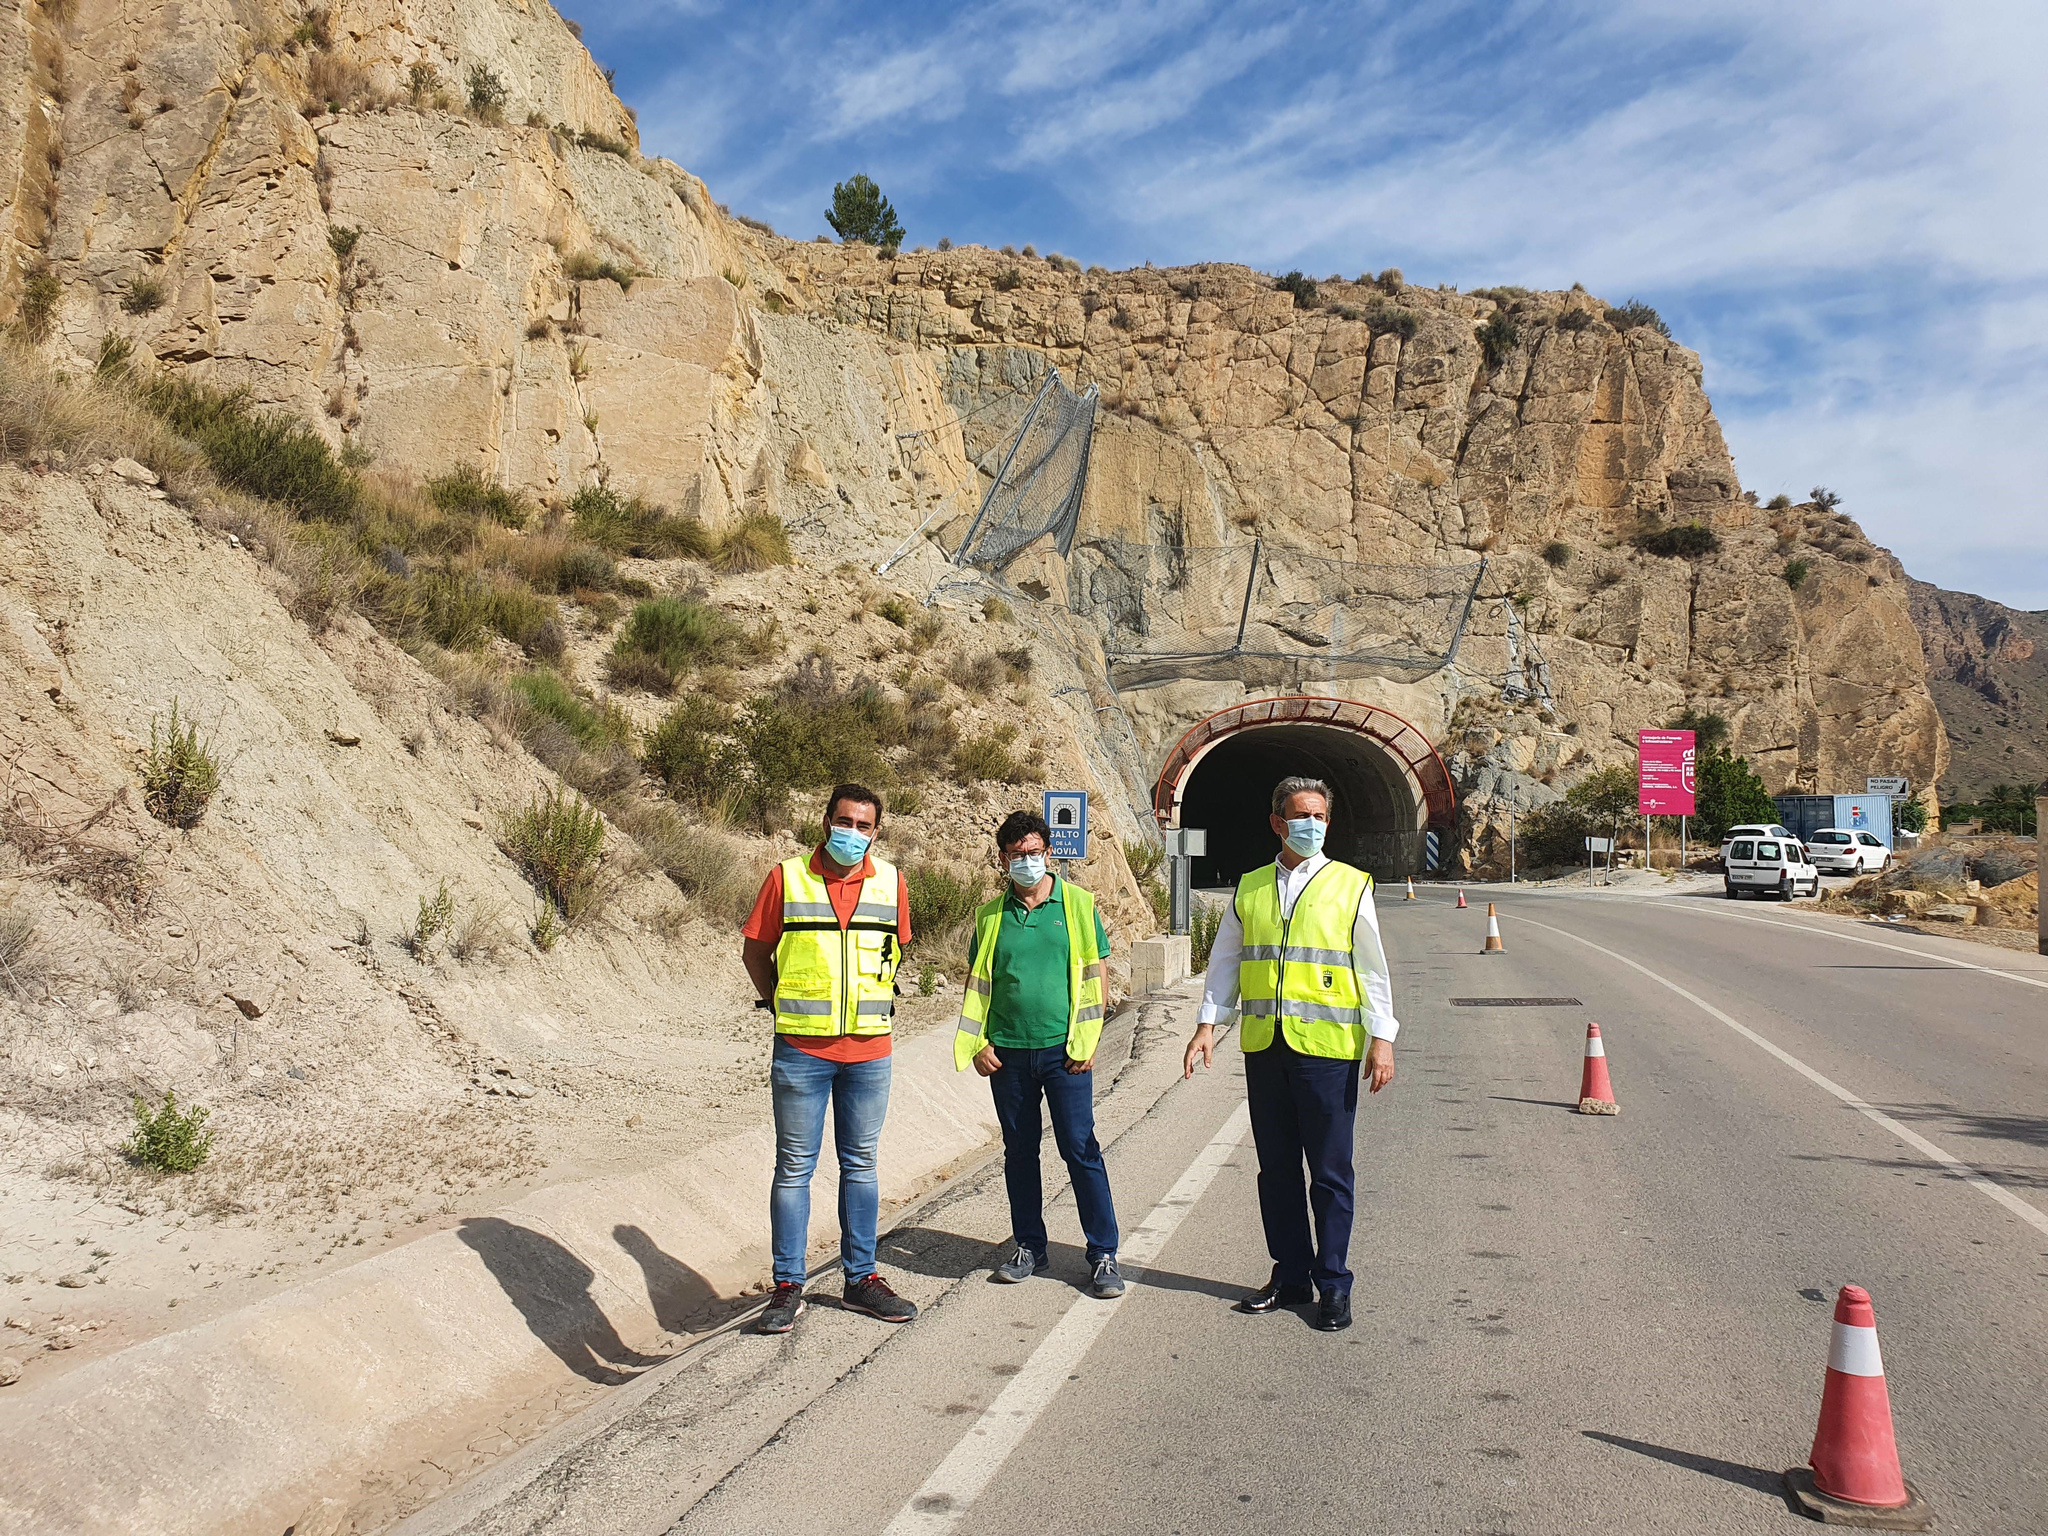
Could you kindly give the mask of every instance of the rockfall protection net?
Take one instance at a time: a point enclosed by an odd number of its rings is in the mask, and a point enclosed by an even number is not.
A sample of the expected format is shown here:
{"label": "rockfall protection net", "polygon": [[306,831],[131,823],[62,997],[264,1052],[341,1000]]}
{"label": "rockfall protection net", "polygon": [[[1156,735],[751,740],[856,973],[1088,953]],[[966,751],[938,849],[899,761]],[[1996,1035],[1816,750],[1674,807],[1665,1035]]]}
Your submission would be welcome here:
{"label": "rockfall protection net", "polygon": [[1071,550],[1086,483],[1098,397],[1095,385],[1078,394],[1068,389],[1055,368],[1047,374],[953,558],[954,563],[999,573],[1029,544],[1050,533],[1063,556]]}
{"label": "rockfall protection net", "polygon": [[1384,565],[1345,561],[1261,542],[1217,547],[1147,544],[1104,538],[1084,540],[1069,556],[1069,609],[1101,633],[1112,686],[1123,690],[1182,679],[1231,680],[1274,686],[1302,678],[1381,675],[1412,682],[1452,662],[1487,562],[1442,566]]}

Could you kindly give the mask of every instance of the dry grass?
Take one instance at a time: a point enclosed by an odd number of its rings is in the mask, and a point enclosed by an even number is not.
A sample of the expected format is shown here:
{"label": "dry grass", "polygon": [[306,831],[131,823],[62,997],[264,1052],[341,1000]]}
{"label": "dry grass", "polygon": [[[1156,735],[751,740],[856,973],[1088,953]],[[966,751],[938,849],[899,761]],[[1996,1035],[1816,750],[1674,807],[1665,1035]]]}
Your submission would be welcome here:
{"label": "dry grass", "polygon": [[46,958],[39,943],[38,923],[34,915],[26,906],[11,903],[0,907],[0,992],[26,1003],[39,997],[47,980]]}
{"label": "dry grass", "polygon": [[634,839],[647,858],[689,896],[694,898],[702,913],[718,924],[734,927],[748,914],[758,889],[759,847],[712,828],[691,825],[672,804],[633,800],[610,808],[618,828]]}
{"label": "dry grass", "polygon": [[117,383],[99,378],[61,382],[41,358],[15,344],[0,344],[0,458],[27,461],[47,459],[56,451],[82,464],[94,458],[132,457],[163,477],[175,495],[195,489],[202,475],[200,454]]}

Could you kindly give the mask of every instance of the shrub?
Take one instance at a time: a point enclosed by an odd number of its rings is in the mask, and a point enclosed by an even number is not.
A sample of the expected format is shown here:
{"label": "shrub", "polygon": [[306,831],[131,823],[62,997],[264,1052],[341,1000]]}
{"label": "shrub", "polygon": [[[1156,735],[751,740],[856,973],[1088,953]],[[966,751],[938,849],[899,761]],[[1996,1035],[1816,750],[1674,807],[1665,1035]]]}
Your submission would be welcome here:
{"label": "shrub", "polygon": [[1405,278],[1401,269],[1390,266],[1379,273],[1374,282],[1387,293],[1398,293],[1405,285]]}
{"label": "shrub", "polygon": [[765,511],[750,514],[719,536],[710,560],[715,568],[727,574],[741,574],[793,563],[794,557],[786,529],[779,516]]}
{"label": "shrub", "polygon": [[45,976],[38,945],[38,925],[34,916],[26,908],[10,905],[0,908],[0,989],[24,1002],[31,1001]]}
{"label": "shrub", "polygon": [[892,206],[875,183],[864,174],[857,174],[846,182],[835,184],[832,205],[825,215],[827,222],[843,241],[857,241],[883,248],[899,248],[906,234]]}
{"label": "shrub", "polygon": [[492,70],[481,64],[471,65],[466,77],[466,97],[470,112],[481,121],[493,125],[502,124],[509,93],[502,79]]}
{"label": "shrub", "polygon": [[523,494],[491,481],[475,466],[461,465],[425,482],[425,492],[434,506],[447,513],[479,517],[517,530],[526,526],[531,509]]}
{"label": "shrub", "polygon": [[360,238],[361,229],[338,225],[331,225],[328,231],[328,242],[333,253],[338,260],[345,263],[349,260]]}
{"label": "shrub", "polygon": [[690,599],[664,597],[638,603],[614,645],[613,654],[617,659],[636,655],[654,659],[671,679],[700,664],[758,658],[772,647],[773,625],[750,631],[719,609]]}
{"label": "shrub", "polygon": [[1915,833],[1924,832],[1928,821],[1928,814],[1925,804],[1917,799],[1908,799],[1899,804],[1895,818],[1897,826],[1902,830]]}
{"label": "shrub", "polygon": [[586,486],[567,503],[579,536],[614,554],[646,558],[688,557],[708,560],[718,544],[698,518],[672,516],[663,508],[649,504],[639,497],[623,497],[605,486]]}
{"label": "shrub", "polygon": [[424,960],[430,952],[433,939],[449,929],[454,917],[454,901],[443,878],[436,896],[419,898],[418,912],[414,926],[404,937],[405,947],[415,959]]}
{"label": "shrub", "polygon": [[1806,581],[1811,571],[1810,562],[1803,558],[1795,558],[1787,562],[1783,570],[1783,578],[1789,587],[1795,591],[1800,589]]}
{"label": "shrub", "polygon": [[301,517],[346,522],[361,508],[364,493],[358,477],[335,459],[326,441],[309,426],[282,414],[257,413],[245,391],[220,391],[187,378],[158,375],[138,390],[142,401],[200,449],[215,476],[227,486],[278,503]]}
{"label": "shrub", "polygon": [[1519,327],[1513,318],[1504,311],[1497,311],[1478,329],[1477,336],[1489,368],[1498,367],[1521,342]]}
{"label": "shrub", "polygon": [[167,297],[166,283],[159,278],[139,276],[131,279],[125,287],[121,301],[121,309],[132,315],[149,314],[162,307]]}
{"label": "shrub", "polygon": [[312,52],[307,64],[307,108],[310,116],[323,112],[340,112],[356,105],[367,95],[369,83],[366,72],[351,59],[323,48]]}
{"label": "shrub", "polygon": [[1003,676],[1001,662],[993,655],[985,654],[971,659],[963,655],[955,656],[945,667],[947,678],[968,695],[987,694],[1001,682]]}
{"label": "shrub", "polygon": [[982,609],[985,619],[991,622],[1002,623],[1011,622],[1014,617],[1013,610],[1005,600],[996,596],[990,596],[984,599]]}
{"label": "shrub", "polygon": [[1135,879],[1142,884],[1152,879],[1163,865],[1166,857],[1162,845],[1149,841],[1143,841],[1134,846],[1126,845],[1125,849],[1126,861]]}
{"label": "shrub", "polygon": [[1698,558],[1717,551],[1720,546],[1718,538],[1705,524],[1689,522],[1644,531],[1636,536],[1635,544],[1647,553],[1661,557]]}
{"label": "shrub", "polygon": [[1196,904],[1191,916],[1190,933],[1191,971],[1196,974],[1204,973],[1223,920],[1223,908],[1205,902]]}
{"label": "shrub", "polygon": [[952,768],[961,781],[971,783],[987,780],[1009,783],[1026,783],[1032,776],[1023,764],[1009,751],[1017,736],[1017,726],[1005,722],[981,736],[962,741],[954,750],[951,757]]}
{"label": "shrub", "polygon": [[39,265],[29,271],[24,280],[22,296],[18,312],[21,330],[32,341],[39,342],[47,338],[62,294],[61,280],[45,266]]}
{"label": "shrub", "polygon": [[950,251],[953,247],[953,243],[949,237],[940,237],[937,243],[937,249],[942,252]]}
{"label": "shrub", "polygon": [[443,88],[443,83],[435,66],[426,62],[415,62],[408,69],[408,92],[416,107]]}
{"label": "shrub", "polygon": [[974,876],[965,877],[937,866],[913,864],[902,867],[909,900],[911,931],[918,942],[942,944],[965,927],[978,907],[987,899],[984,886]]}
{"label": "shrub", "polygon": [[141,767],[145,807],[154,818],[174,828],[189,829],[198,823],[220,784],[219,768],[210,754],[209,744],[201,741],[197,724],[188,722],[181,726],[178,702],[174,697],[167,726],[160,735],[158,720],[152,719],[150,744]]}
{"label": "shrub", "polygon": [[131,1103],[135,1130],[120,1150],[132,1162],[161,1173],[187,1173],[204,1163],[210,1152],[213,1133],[204,1126],[211,1112],[203,1106],[180,1110],[173,1089],[166,1089],[162,1102],[153,1112],[144,1097],[136,1096]]}
{"label": "shrub", "polygon": [[563,550],[557,569],[556,590],[574,592],[603,592],[615,586],[618,580],[617,566],[612,557],[601,549],[586,545],[572,545]]}
{"label": "shrub", "polygon": [[999,650],[995,654],[997,660],[1004,669],[1006,681],[1016,683],[1028,679],[1033,671],[1035,659],[1027,646]]}
{"label": "shrub", "polygon": [[720,803],[742,787],[744,768],[730,734],[735,720],[731,711],[717,701],[697,692],[683,698],[645,738],[642,760],[648,772],[663,781],[672,796],[709,806]]}
{"label": "shrub", "polygon": [[1544,560],[1554,568],[1561,568],[1570,562],[1572,551],[1570,544],[1560,541],[1552,541],[1544,545],[1541,553]]}
{"label": "shrub", "polygon": [[572,254],[564,258],[564,274],[574,281],[608,280],[618,285],[622,291],[628,291],[633,281],[642,274],[631,268],[586,251]]}
{"label": "shrub", "polygon": [[557,722],[584,748],[595,751],[609,744],[629,742],[633,731],[630,721],[616,706],[598,707],[578,695],[559,674],[551,670],[539,669],[515,675],[506,685],[511,693],[539,714]]}
{"label": "shrub", "polygon": [[892,705],[873,681],[863,678],[841,687],[829,659],[814,655],[807,658],[770,693],[755,697],[737,728],[750,770],[749,804],[762,815],[781,806],[792,789],[828,787],[837,782],[859,781],[885,785],[894,777],[881,749],[906,731],[906,717],[900,705]]}
{"label": "shrub", "polygon": [[1609,307],[1605,313],[1608,323],[1623,331],[1638,327],[1647,327],[1668,340],[1671,334],[1668,326],[1652,306],[1631,298],[1625,305],[1618,307]]}
{"label": "shrub", "polygon": [[632,153],[629,145],[625,142],[591,130],[584,130],[576,133],[574,142],[580,147],[598,151],[629,159]]}
{"label": "shrub", "polygon": [[604,840],[604,825],[600,814],[572,792],[559,789],[539,795],[505,824],[500,845],[551,906],[572,922],[593,910],[597,892],[597,873]]}
{"label": "shrub", "polygon": [[1573,308],[1560,313],[1555,326],[1560,330],[1571,332],[1583,331],[1592,327],[1596,319],[1587,309]]}
{"label": "shrub", "polygon": [[1564,802],[1557,802],[1536,809],[1521,819],[1517,828],[1517,851],[1521,861],[1530,868],[1585,863],[1584,838],[1605,833],[1605,825],[1580,808]]}
{"label": "shrub", "polygon": [[1388,305],[1382,302],[1373,305],[1365,312],[1365,319],[1374,330],[1398,335],[1404,342],[1413,339],[1420,328],[1420,315],[1404,307]]}
{"label": "shrub", "polygon": [[1322,302],[1316,282],[1296,269],[1275,280],[1275,289],[1289,293],[1298,309],[1307,310],[1319,307]]}
{"label": "shrub", "polygon": [[1789,495],[1781,492],[1773,496],[1766,504],[1767,509],[1776,511],[1789,510],[1793,505]]}
{"label": "shrub", "polygon": [[1833,513],[1840,504],[1842,498],[1827,487],[1816,485],[1809,492],[1809,501],[1823,514]]}
{"label": "shrub", "polygon": [[1021,271],[1013,266],[999,273],[993,281],[994,288],[1000,292],[1010,292],[1020,287],[1023,281]]}
{"label": "shrub", "polygon": [[876,611],[881,617],[901,628],[908,628],[912,620],[913,611],[909,604],[900,596],[893,596],[878,604]]}
{"label": "shrub", "polygon": [[634,799],[620,802],[614,819],[636,842],[645,855],[686,894],[695,898],[703,912],[715,921],[735,929],[750,910],[760,884],[754,848],[715,829],[691,826],[672,804]]}

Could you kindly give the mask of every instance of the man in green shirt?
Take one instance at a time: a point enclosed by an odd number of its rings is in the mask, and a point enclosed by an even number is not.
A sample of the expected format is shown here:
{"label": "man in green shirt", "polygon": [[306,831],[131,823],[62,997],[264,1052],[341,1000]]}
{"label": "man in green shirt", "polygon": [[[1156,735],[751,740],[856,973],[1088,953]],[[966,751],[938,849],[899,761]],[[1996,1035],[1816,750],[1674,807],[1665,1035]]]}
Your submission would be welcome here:
{"label": "man in green shirt", "polygon": [[1102,1024],[1108,937],[1092,895],[1050,874],[1046,865],[1048,826],[1036,812],[1017,811],[1000,824],[996,840],[1008,880],[1004,893],[977,913],[966,1000],[956,1042],[956,1061],[987,1076],[1004,1139],[1005,1174],[1017,1251],[994,1272],[998,1281],[1018,1283],[1049,1267],[1040,1164],[1041,1102],[1051,1114],[1056,1145],[1070,1172],[1091,1269],[1090,1294],[1107,1300],[1125,1289],[1117,1264],[1118,1229],[1103,1156],[1093,1128],[1092,1064]]}

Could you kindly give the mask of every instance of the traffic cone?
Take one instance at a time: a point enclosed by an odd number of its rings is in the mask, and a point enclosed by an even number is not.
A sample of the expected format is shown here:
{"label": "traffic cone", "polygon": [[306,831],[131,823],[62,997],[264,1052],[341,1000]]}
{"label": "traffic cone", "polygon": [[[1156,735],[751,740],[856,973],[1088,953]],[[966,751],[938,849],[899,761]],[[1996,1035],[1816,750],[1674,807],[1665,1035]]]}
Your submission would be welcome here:
{"label": "traffic cone", "polygon": [[1464,890],[1461,886],[1458,893],[1457,909],[1465,909],[1468,905]]}
{"label": "traffic cone", "polygon": [[1503,953],[1504,949],[1501,938],[1497,915],[1494,903],[1489,902],[1487,910],[1487,931],[1481,953]]}
{"label": "traffic cone", "polygon": [[1412,901],[1418,899],[1415,892],[1412,877],[1406,880],[1406,891],[1405,900]]}
{"label": "traffic cone", "polygon": [[1901,1474],[1870,1296],[1862,1287],[1845,1283],[1838,1294],[1819,1422],[1808,1465],[1786,1471],[1785,1486],[1805,1514],[1822,1522],[1915,1532],[1931,1528],[1935,1514]]}
{"label": "traffic cone", "polygon": [[1597,1022],[1589,1023],[1586,1041],[1581,1093],[1577,1111],[1583,1114],[1617,1115],[1619,1111],[1609,1077],[1602,1038]]}

